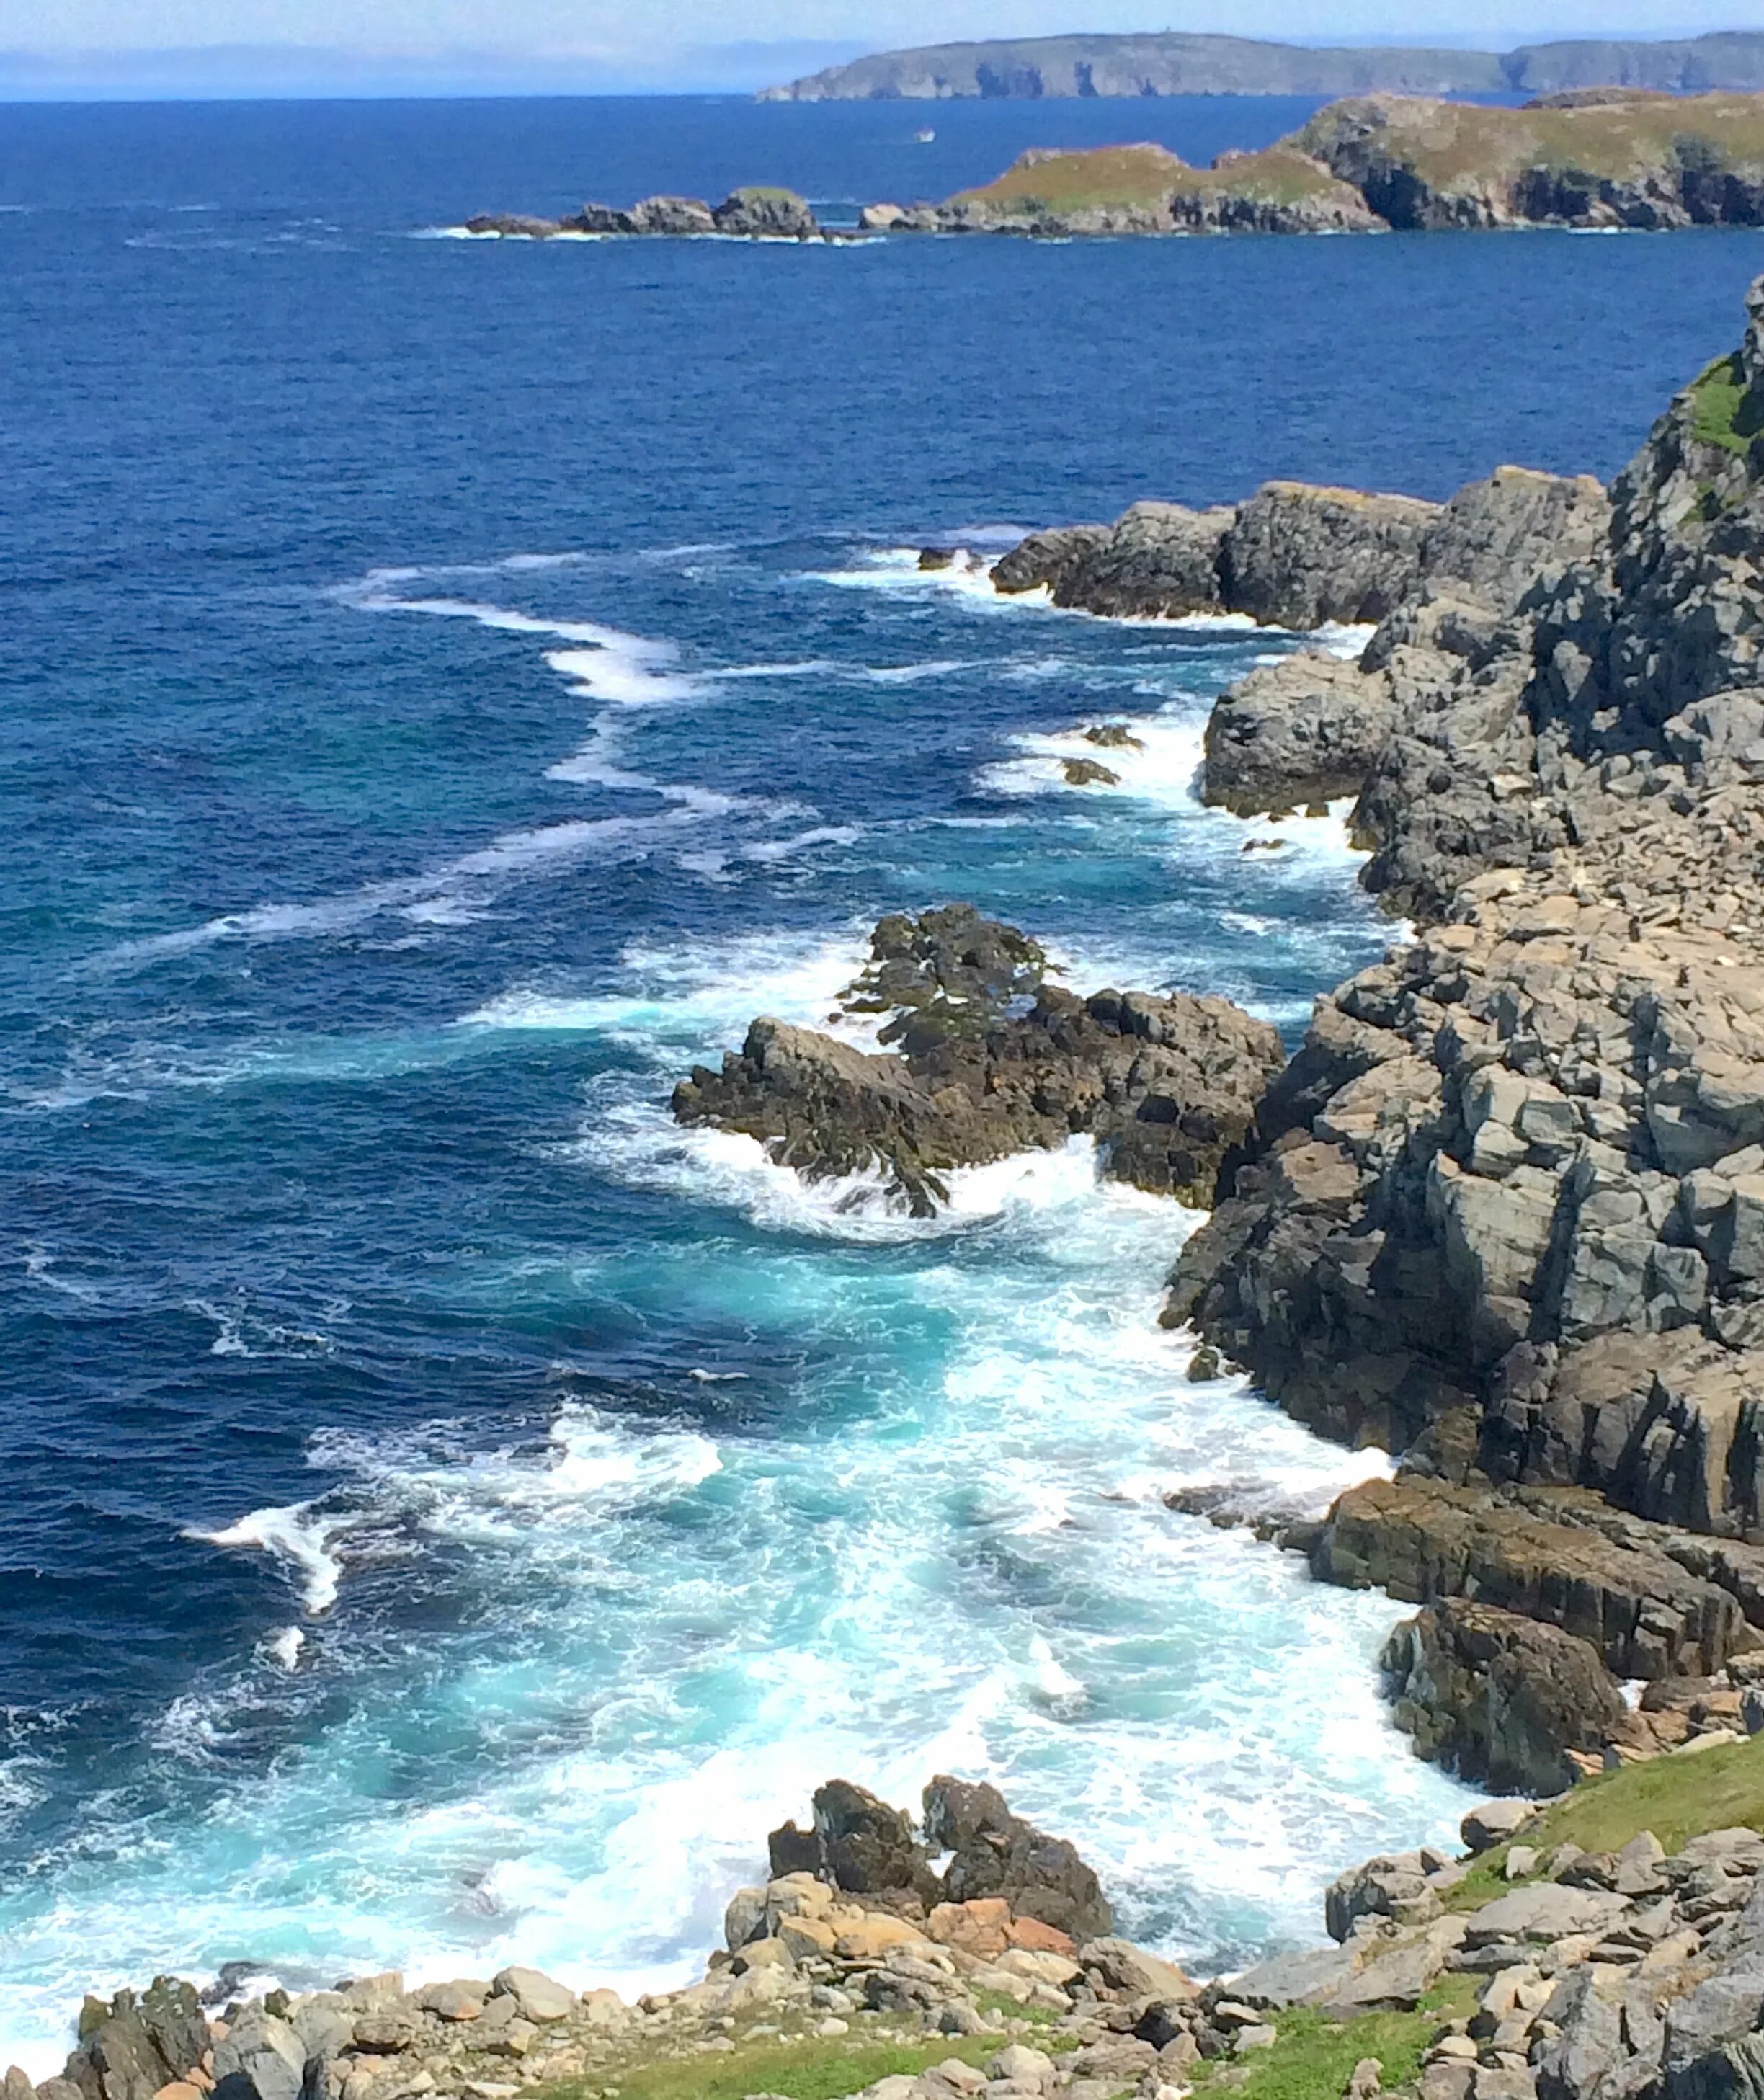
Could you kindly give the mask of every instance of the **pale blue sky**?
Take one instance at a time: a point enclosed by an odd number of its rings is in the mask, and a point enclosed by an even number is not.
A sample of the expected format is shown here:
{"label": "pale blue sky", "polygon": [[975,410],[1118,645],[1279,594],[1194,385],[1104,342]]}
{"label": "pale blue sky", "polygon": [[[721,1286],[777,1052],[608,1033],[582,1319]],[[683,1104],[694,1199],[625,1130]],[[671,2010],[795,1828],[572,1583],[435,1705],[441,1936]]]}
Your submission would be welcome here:
{"label": "pale blue sky", "polygon": [[661,85],[750,84],[868,50],[971,37],[1172,28],[1316,41],[1472,42],[1499,46],[1549,35],[1674,34],[1744,24],[1724,0],[1532,0],[1534,15],[1519,0],[1440,0],[1422,15],[1412,0],[1322,0],[1316,6],[1273,0],[0,0],[0,61],[34,53],[73,67],[131,68],[134,53],[232,46],[240,64],[277,63],[262,47],[306,51],[320,69],[356,64],[370,73],[408,64],[510,77],[531,64],[562,60],[576,85],[599,74]]}

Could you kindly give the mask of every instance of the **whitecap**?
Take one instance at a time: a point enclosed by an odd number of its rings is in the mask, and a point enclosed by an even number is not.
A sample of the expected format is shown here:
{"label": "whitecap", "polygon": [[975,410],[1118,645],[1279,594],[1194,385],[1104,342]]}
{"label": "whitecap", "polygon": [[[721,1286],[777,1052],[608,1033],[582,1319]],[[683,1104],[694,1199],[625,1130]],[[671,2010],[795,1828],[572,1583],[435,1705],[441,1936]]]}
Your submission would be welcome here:
{"label": "whitecap", "polygon": [[305,1610],[314,1617],[329,1612],[337,1600],[343,1570],[342,1560],[330,1550],[329,1542],[340,1528],[340,1520],[319,1511],[314,1503],[303,1502],[280,1507],[268,1507],[249,1513],[227,1527],[214,1531],[186,1530],[185,1538],[221,1547],[260,1550],[287,1564],[298,1584]]}

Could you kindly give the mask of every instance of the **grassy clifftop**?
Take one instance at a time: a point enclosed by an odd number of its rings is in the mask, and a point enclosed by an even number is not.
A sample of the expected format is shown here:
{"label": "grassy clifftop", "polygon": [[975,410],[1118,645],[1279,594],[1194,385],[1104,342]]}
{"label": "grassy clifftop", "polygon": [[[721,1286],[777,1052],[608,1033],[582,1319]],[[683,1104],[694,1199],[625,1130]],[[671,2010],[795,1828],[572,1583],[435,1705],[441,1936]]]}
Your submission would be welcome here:
{"label": "grassy clifftop", "polygon": [[1088,214],[1132,214],[1166,228],[1228,218],[1233,204],[1342,223],[1369,220],[1358,192],[1315,158],[1283,143],[1259,152],[1225,155],[1209,170],[1193,167],[1160,145],[1138,144],[1064,152],[1031,150],[992,183],[950,198],[946,210],[985,224],[1036,218],[1069,219]]}
{"label": "grassy clifftop", "polygon": [[1636,95],[1589,106],[1502,108],[1422,98],[1378,95],[1330,105],[1284,143],[1335,165],[1354,139],[1375,139],[1378,150],[1435,187],[1454,186],[1473,179],[1494,179],[1532,168],[1570,170],[1619,180],[1684,165],[1764,164],[1764,95],[1715,93],[1686,99]]}

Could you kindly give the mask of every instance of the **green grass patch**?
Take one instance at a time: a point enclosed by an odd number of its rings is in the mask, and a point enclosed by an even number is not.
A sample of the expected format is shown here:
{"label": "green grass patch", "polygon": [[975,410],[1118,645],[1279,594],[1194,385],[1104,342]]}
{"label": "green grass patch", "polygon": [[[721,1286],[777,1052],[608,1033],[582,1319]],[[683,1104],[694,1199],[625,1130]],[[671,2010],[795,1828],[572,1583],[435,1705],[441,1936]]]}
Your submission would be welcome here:
{"label": "green grass patch", "polygon": [[747,2094],[784,2095],[784,2100],[840,2100],[889,2076],[915,2076],[953,2057],[982,2066],[1008,2039],[1003,2034],[968,2037],[940,2036],[911,2043],[866,2043],[860,2036],[823,2039],[811,2036],[793,2042],[770,2037],[741,2042],[732,2051],[650,2057],[635,2064],[606,2067],[573,2080],[532,2089],[551,2100],[571,2100],[586,2091],[615,2086],[622,2100],[743,2100]]}
{"label": "green grass patch", "polygon": [[1721,448],[1739,456],[1745,455],[1758,426],[1756,413],[1748,416],[1748,392],[1737,356],[1730,355],[1716,360],[1696,379],[1690,390],[1693,412],[1691,435],[1697,441]]}
{"label": "green grass patch", "polygon": [[977,2007],[982,2015],[998,2023],[1002,2028],[1008,2021],[1018,2018],[1038,2027],[1052,2027],[1061,2016],[1048,2007],[1021,2004],[1003,1992],[981,1990],[972,1993]]}
{"label": "green grass patch", "polygon": [[[1537,1848],[1543,1859],[1559,1845],[1573,1843],[1589,1853],[1616,1851],[1642,1830],[1651,1830],[1669,1855],[1693,1837],[1716,1829],[1744,1827],[1764,1832],[1764,1736],[1691,1754],[1672,1754],[1588,1779],[1528,1827],[1515,1842]],[[1503,1870],[1508,1847],[1502,1846],[1484,1855],[1444,1899],[1449,1909],[1475,1909],[1509,1888]]]}
{"label": "green grass patch", "polygon": [[1193,174],[1178,157],[1157,144],[1137,144],[1074,152],[1025,155],[991,183],[960,193],[953,201],[974,201],[996,208],[1011,206],[1025,212],[1124,207],[1156,210],[1184,177]]}
{"label": "green grass patch", "polygon": [[1413,2013],[1367,2014],[1345,2023],[1333,2022],[1315,2010],[1297,2008],[1271,2016],[1279,2039],[1266,2050],[1198,2067],[1197,2088],[1213,2083],[1226,2068],[1248,2072],[1241,2083],[1233,2077],[1230,2086],[1246,2100],[1338,2100],[1357,2062],[1367,2057],[1380,2062],[1382,2082],[1387,2092],[1412,2081],[1418,2074],[1423,2053],[1444,2021],[1466,2015],[1474,2006],[1477,1978],[1453,1976],[1442,1980]]}

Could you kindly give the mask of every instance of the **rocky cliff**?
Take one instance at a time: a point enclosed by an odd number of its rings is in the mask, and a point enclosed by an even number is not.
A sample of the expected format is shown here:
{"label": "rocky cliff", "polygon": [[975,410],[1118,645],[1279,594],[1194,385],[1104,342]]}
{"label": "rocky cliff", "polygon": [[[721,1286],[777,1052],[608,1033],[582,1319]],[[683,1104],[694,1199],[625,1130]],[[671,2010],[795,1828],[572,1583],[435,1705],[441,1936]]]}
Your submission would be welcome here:
{"label": "rocky cliff", "polygon": [[1420,95],[1524,93],[1533,95],[1605,83],[1682,92],[1764,87],[1764,38],[1753,32],[1724,33],[1681,40],[1568,41],[1522,46],[1506,53],[1400,47],[1313,47],[1225,36],[1166,32],[1162,34],[1070,36],[958,43],[873,55],[762,92],[760,100],[1142,97],[1195,94],[1343,95],[1380,90]]}
{"label": "rocky cliff", "polygon": [[[1506,473],[1460,494],[1426,527],[1409,581],[1355,667],[1301,657],[1251,677],[1220,702],[1208,739],[1203,791],[1241,810],[1357,790],[1354,826],[1374,852],[1363,878],[1419,924],[1418,937],[1321,1001],[1303,1048],[1262,1098],[1252,1138],[1222,1176],[1217,1208],[1182,1255],[1166,1313],[1243,1365],[1290,1411],[1330,1435],[1409,1453],[1394,1504],[1338,1511],[1315,1564],[1334,1579],[1383,1581],[1418,1601],[1465,1595],[1566,1628],[1619,1675],[1660,1678],[1716,1668],[1764,1621],[1753,1560],[1764,1540],[1764,705],[1757,651],[1764,611],[1756,557],[1764,526],[1764,280],[1749,294],[1744,339],[1679,395],[1611,491]],[[1568,1493],[1553,1515],[1575,1528],[1621,1520],[1653,1572],[1599,1574],[1595,1634],[1560,1601],[1589,1542],[1537,1538],[1536,1492]],[[1724,1593],[1720,1639],[1680,1635],[1686,1570]],[[1625,1615],[1654,1629],[1646,1652],[1609,1634]],[[1488,1541],[1550,1578],[1496,1573]],[[1434,1542],[1427,1573],[1399,1538]]]}
{"label": "rocky cliff", "polygon": [[1623,88],[1548,97],[1517,109],[1397,94],[1362,95],[1332,103],[1297,132],[1261,152],[1223,155],[1209,170],[1194,170],[1157,146],[1123,147],[1067,152],[1030,152],[993,183],[910,214],[889,206],[867,223],[891,230],[1004,232],[1056,236],[1114,233],[1487,229],[1526,225],[1651,228],[1764,223],[1764,100],[1751,94],[1707,94],[1689,99]]}

